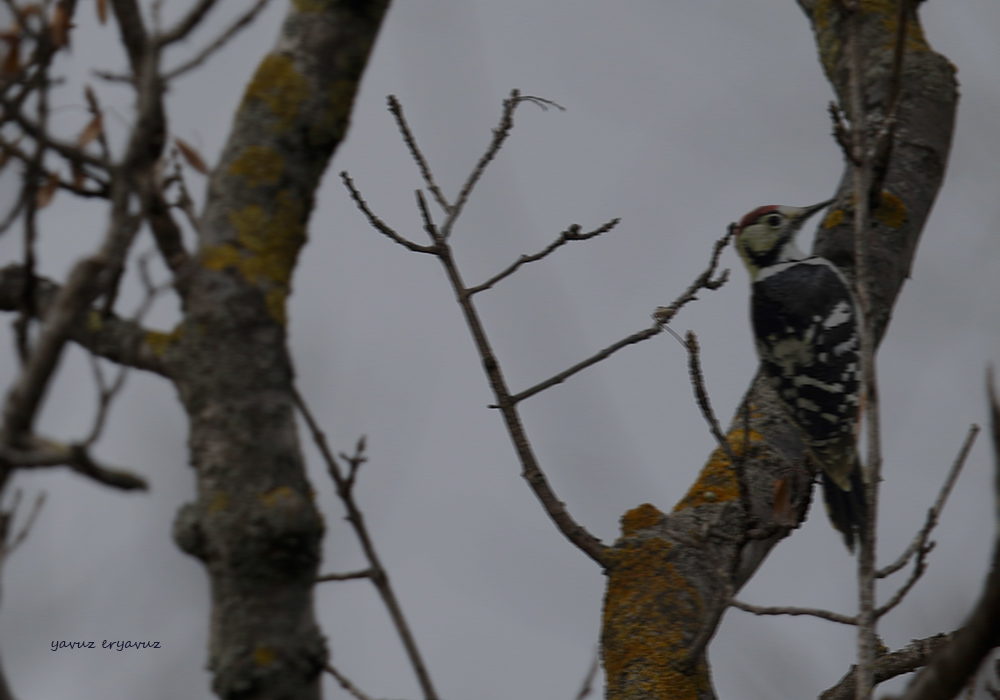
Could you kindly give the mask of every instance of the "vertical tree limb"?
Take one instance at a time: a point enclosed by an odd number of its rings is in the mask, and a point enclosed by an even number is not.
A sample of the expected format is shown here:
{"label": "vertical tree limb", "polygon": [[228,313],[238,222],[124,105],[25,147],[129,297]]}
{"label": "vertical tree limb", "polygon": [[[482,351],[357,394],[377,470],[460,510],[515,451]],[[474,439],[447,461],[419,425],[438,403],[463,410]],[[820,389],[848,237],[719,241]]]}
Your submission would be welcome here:
{"label": "vertical tree limb", "polygon": [[320,696],[320,676],[327,663],[327,649],[314,615],[312,592],[317,576],[323,525],[306,477],[296,429],[292,367],[286,343],[286,301],[318,185],[330,158],[344,137],[358,86],[389,1],[343,2],[332,0],[298,0],[291,2],[275,49],[261,61],[236,113],[230,136],[209,181],[205,209],[198,227],[198,252],[188,272],[184,320],[161,349],[189,419],[191,458],[197,479],[197,499],[181,509],[175,522],[175,538],[182,549],[204,561],[211,581],[212,621],[209,644],[209,666],[214,675],[213,688],[221,698],[312,700]]}

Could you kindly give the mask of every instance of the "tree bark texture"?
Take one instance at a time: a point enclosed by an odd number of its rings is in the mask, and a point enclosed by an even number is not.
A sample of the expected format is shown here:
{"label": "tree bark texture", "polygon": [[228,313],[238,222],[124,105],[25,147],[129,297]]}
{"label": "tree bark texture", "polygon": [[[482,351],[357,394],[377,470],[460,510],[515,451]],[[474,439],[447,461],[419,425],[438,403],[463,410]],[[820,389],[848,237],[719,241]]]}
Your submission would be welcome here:
{"label": "tree bark texture", "polygon": [[212,608],[209,655],[214,691],[225,699],[312,699],[320,696],[320,675],[328,657],[325,642],[315,620],[312,591],[317,575],[324,526],[307,480],[295,425],[292,366],[286,343],[286,299],[318,185],[327,163],[344,136],[357,88],[389,1],[292,0],[275,48],[261,62],[237,111],[229,140],[213,173],[199,227],[199,253],[175,272],[183,301],[183,320],[171,334],[150,334],[147,342],[176,386],[190,422],[190,454],[197,478],[197,500],[181,508],[173,532],[179,547],[203,561],[210,575]]}
{"label": "tree bark texture", "polygon": [[[727,431],[727,441],[736,463],[725,450],[714,451],[689,491],[668,516],[647,503],[623,515],[621,536],[609,553],[608,580],[603,617],[602,650],[609,700],[714,699],[705,649],[732,595],[748,581],[774,545],[802,522],[810,503],[813,468],[773,392],[758,373]],[[920,236],[943,177],[950,148],[958,96],[954,65],[928,46],[914,8],[910,9],[899,89],[899,99],[890,160],[879,195],[873,198],[871,281],[877,339],[884,335],[897,296],[910,270]],[[860,0],[861,42],[866,59],[863,86],[869,132],[873,141],[889,108],[898,7],[887,0]],[[813,27],[822,65],[842,104],[847,104],[848,67],[845,5],[835,0],[799,0]],[[852,182],[846,168],[834,204],[819,229],[814,250],[850,273],[854,268]]]}

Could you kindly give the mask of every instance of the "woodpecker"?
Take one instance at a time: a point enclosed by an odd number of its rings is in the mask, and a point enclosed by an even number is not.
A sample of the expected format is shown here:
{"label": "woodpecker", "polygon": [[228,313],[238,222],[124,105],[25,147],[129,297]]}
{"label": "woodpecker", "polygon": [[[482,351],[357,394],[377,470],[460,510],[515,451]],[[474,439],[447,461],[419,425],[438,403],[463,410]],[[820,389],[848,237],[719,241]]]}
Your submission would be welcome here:
{"label": "woodpecker", "polygon": [[826,258],[801,252],[794,239],[808,218],[831,203],[832,199],[809,207],[762,206],[746,214],[735,229],[735,246],[749,272],[751,287],[751,317],[756,346],[764,371],[808,449],[821,468],[825,505],[834,527],[841,532],[849,550],[853,552],[856,532],[860,533],[868,514],[856,443],[861,387],[860,314],[851,287],[841,271]]}

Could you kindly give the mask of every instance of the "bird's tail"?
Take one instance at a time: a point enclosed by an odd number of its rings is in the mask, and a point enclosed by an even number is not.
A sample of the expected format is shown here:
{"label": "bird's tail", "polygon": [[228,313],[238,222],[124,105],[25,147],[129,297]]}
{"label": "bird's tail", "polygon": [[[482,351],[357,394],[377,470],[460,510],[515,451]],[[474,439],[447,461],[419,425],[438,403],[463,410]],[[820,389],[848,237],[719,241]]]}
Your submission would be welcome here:
{"label": "bird's tail", "polygon": [[851,490],[844,490],[823,471],[822,478],[824,498],[828,515],[835,528],[842,533],[847,547],[853,554],[856,536],[859,540],[868,518],[868,512],[865,494],[865,486],[862,478],[860,465],[856,465],[849,476]]}

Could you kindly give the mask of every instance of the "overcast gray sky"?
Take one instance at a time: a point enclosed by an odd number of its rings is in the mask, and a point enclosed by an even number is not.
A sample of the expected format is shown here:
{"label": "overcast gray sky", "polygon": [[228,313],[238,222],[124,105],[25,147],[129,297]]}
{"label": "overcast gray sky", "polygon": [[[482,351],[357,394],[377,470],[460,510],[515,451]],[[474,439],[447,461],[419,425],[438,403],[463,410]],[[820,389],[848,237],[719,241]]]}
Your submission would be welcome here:
{"label": "overcast gray sky", "polygon": [[[368,435],[370,461],[361,474],[358,495],[441,694],[446,700],[551,700],[574,697],[597,644],[604,578],[594,564],[561,538],[523,481],[469,339],[436,260],[409,253],[368,228],[334,175],[346,168],[380,217],[417,240],[422,236],[412,194],[421,183],[385,107],[385,95],[397,94],[442,185],[452,194],[483,149],[511,88],[559,102],[567,112],[521,106],[511,139],[480,185],[453,237],[467,281],[483,280],[522,254],[537,251],[573,222],[589,229],[621,216],[618,230],[528,267],[481,298],[481,307],[512,387],[520,389],[649,324],[651,310],[672,300],[704,267],[712,242],[743,213],[761,204],[807,205],[831,196],[843,168],[825,113],[832,91],[821,73],[807,20],[792,0],[671,2],[578,0],[397,0],[388,16],[358,99],[350,132],[322,189],[291,298],[290,331],[302,389],[338,450],[349,451],[360,434]],[[167,382],[135,374],[117,405],[97,454],[147,475],[153,490],[143,495],[116,493],[62,471],[17,476],[27,501],[44,490],[49,498],[29,538],[3,571],[0,653],[17,697],[119,700],[211,697],[204,669],[208,605],[205,570],[174,547],[169,533],[176,509],[193,495],[184,416]],[[1000,78],[1000,5],[993,0],[937,0],[921,5],[927,40],[959,67],[962,97],[950,168],[880,354],[885,464],[880,534],[881,560],[893,559],[917,530],[971,422],[986,421],[983,379],[986,364],[1000,360]],[[524,418],[544,467],[574,516],[605,541],[613,541],[623,511],[647,501],[667,511],[683,495],[714,444],[691,397],[683,348],[665,333],[527,402]],[[757,618],[730,610],[709,651],[721,698],[814,697],[846,673],[853,656],[853,630],[816,620]],[[992,535],[989,451],[981,440],[952,496],[925,579],[881,628],[889,647],[958,626],[980,589]],[[417,698],[417,689],[374,590],[364,580],[321,585],[315,602],[337,666],[374,697]],[[855,609],[854,563],[818,506],[800,531],[779,546],[740,596],[749,602]],[[170,95],[170,129],[214,162],[249,74],[274,40],[286,3],[281,0],[210,66],[179,83]],[[747,277],[733,251],[725,252],[733,281],[684,310],[672,326],[699,333],[712,401],[724,421],[731,415],[757,367],[747,317]],[[86,122],[81,84],[92,81],[114,113],[106,121],[120,133],[131,115],[127,91],[93,81],[86,70],[124,65],[114,26],[97,27],[91,3],[82,2],[58,115],[70,135]],[[101,233],[105,210],[61,196],[42,216],[41,268],[59,279]],[[95,399],[84,355],[70,351],[43,413],[42,430],[66,440],[87,433]],[[311,475],[328,524],[323,571],[358,569],[363,562],[314,451],[308,449]],[[50,650],[52,640],[159,640],[160,651]],[[0,240],[0,265],[19,259],[21,243],[12,233]],[[151,315],[150,324],[169,329],[177,310],[168,298]],[[215,30],[247,4],[229,0],[211,21]],[[0,374],[9,385],[15,362],[10,349],[0,354]],[[208,28],[174,55],[174,61],[212,37]],[[189,184],[199,197],[205,180],[190,172]],[[0,324],[0,347],[11,348],[7,324]],[[327,697],[348,697],[328,682]],[[171,0],[167,14],[189,5]],[[0,187],[13,187],[10,167]]]}

